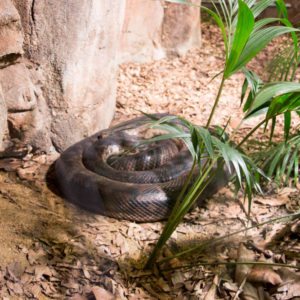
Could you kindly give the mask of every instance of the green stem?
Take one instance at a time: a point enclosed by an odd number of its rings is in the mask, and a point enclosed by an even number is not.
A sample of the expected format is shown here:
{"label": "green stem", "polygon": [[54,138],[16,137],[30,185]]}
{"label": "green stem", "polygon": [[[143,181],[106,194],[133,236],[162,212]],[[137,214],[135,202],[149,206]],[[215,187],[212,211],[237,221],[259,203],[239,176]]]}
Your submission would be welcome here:
{"label": "green stem", "polygon": [[[203,174],[199,175],[196,181],[193,185],[189,190],[187,194],[181,202],[181,204],[174,213],[172,211],[172,220],[170,217],[169,219],[160,236],[160,237],[145,266],[145,270],[146,269],[152,268],[154,264],[156,259],[162,248],[170,237],[184,216],[192,206],[199,197],[210,181],[214,176],[207,177],[211,172],[211,170],[217,161],[212,161]],[[206,182],[205,181],[208,178]]]}
{"label": "green stem", "polygon": [[225,80],[224,75],[223,76],[219,87],[218,93],[215,100],[212,110],[211,110],[209,118],[207,122],[206,127],[207,128],[209,127],[214,114],[219,102],[221,94],[222,94],[222,92],[226,78]]}
{"label": "green stem", "polygon": [[243,139],[237,146],[236,148],[240,148],[242,144],[244,144],[251,135],[262,125],[267,121],[265,119],[262,121],[251,130]]}
{"label": "green stem", "polygon": [[181,202],[181,200],[186,192],[191,181],[195,170],[196,164],[196,159],[194,159],[192,168],[191,169],[184,183],[184,185],[180,192],[180,193],[176,200],[175,204],[169,217],[168,220],[172,220],[178,209]]}
{"label": "green stem", "polygon": [[[175,204],[168,219],[168,221],[163,230],[160,237],[145,266],[145,269],[148,269],[152,267],[156,258],[158,255],[161,249],[166,242],[168,238],[169,237],[166,238],[165,236],[169,228],[168,224],[172,223],[173,218],[174,219],[177,212],[182,199],[185,193],[192,178],[196,164],[196,160],[194,160],[192,168],[189,173],[189,174],[179,195],[176,200]],[[170,236],[173,233],[171,232]]]}

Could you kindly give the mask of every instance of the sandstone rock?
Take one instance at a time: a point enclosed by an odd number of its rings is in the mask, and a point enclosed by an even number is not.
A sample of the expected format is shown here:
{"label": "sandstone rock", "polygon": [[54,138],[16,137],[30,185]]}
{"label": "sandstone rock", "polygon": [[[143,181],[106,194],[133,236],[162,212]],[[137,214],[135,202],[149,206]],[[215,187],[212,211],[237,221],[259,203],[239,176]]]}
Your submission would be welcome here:
{"label": "sandstone rock", "polygon": [[3,143],[3,139],[5,134],[7,130],[7,110],[3,95],[1,87],[1,83],[0,86],[0,151],[2,151]]}
{"label": "sandstone rock", "polygon": [[50,117],[48,108],[38,83],[35,77],[35,73],[30,71],[23,63],[19,63],[0,70],[0,81],[2,85],[3,93],[3,97],[6,104],[6,108],[8,112],[8,126],[10,138],[17,139],[24,144],[29,144],[35,148],[37,148],[50,151],[52,144],[50,134]]}
{"label": "sandstone rock", "polygon": [[0,67],[8,65],[15,61],[23,53],[22,46],[23,42],[22,29],[19,15],[16,9],[10,0],[1,0],[0,3]]}
{"label": "sandstone rock", "polygon": [[125,14],[122,28],[122,32],[120,46],[120,58],[121,62],[132,61],[137,61],[142,62],[165,57],[165,51],[161,44],[162,25],[164,16],[164,10],[160,1],[138,0],[127,0]]}
{"label": "sandstone rock", "polygon": [[42,1],[20,0],[14,0],[21,15],[25,36],[25,47],[26,56],[37,65],[37,72],[41,74],[40,80],[43,87],[43,93],[51,112],[52,121],[51,138],[58,150],[64,149],[71,144],[79,140],[83,137],[108,126],[113,116],[115,104],[116,80],[118,62],[116,58],[117,54],[123,10],[123,1],[115,1],[117,2],[92,0],[57,1],[49,0]]}
{"label": "sandstone rock", "polygon": [[21,111],[17,113],[8,113],[8,127],[11,138],[20,140],[19,141],[23,144],[31,145],[34,150],[40,149],[49,152],[53,151],[53,150],[50,132],[50,117],[47,105],[41,93],[35,90],[37,103],[36,107],[32,110],[28,111]]}
{"label": "sandstone rock", "polygon": [[[173,54],[184,55],[187,51],[193,47],[200,47],[200,38],[201,34],[200,29],[200,8],[191,6],[173,3],[165,3],[164,10],[164,21],[162,25],[162,45],[166,50],[167,54]],[[200,0],[192,0],[191,2],[195,4],[200,5]]]}
{"label": "sandstone rock", "polygon": [[[168,55],[183,55],[191,48],[200,46],[200,8],[181,4],[170,3],[162,1],[134,0],[127,0],[126,5],[125,18],[123,23],[120,50],[120,58],[121,62],[135,61],[142,62],[149,61],[162,58]],[[193,3],[200,5],[202,0],[192,0]]]}
{"label": "sandstone rock", "polygon": [[[0,111],[4,110],[4,100],[8,111],[8,117],[3,112],[0,125],[8,120],[10,136],[49,153],[53,144],[58,152],[85,137],[108,126],[113,116],[116,96],[117,72],[120,57],[130,60],[140,60],[159,59],[170,53],[182,54],[194,45],[199,45],[199,9],[181,6],[165,5],[163,1],[133,0],[114,1],[106,0],[0,0],[0,84],[3,90],[3,98],[0,104]],[[4,133],[0,128],[0,139]],[[122,45],[120,54],[120,40]]]}
{"label": "sandstone rock", "polygon": [[0,70],[0,80],[2,87],[3,93],[7,108],[9,112],[20,112],[24,111],[33,110],[36,106],[36,97],[34,91],[35,88],[29,77],[29,73],[26,67],[23,63],[18,63],[7,67]]}

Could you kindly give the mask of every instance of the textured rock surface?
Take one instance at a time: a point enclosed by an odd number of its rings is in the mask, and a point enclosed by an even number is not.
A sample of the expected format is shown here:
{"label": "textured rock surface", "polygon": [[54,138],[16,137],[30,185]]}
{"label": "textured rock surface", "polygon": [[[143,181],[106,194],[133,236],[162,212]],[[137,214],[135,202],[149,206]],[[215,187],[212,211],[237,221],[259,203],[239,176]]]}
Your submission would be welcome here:
{"label": "textured rock surface", "polygon": [[161,44],[162,22],[163,24],[164,10],[160,1],[136,0],[127,0],[124,20],[122,28],[122,33],[120,47],[120,58],[122,62],[135,60],[140,62],[155,59],[159,59],[165,57],[165,52]]}
{"label": "textured rock surface", "polygon": [[[136,61],[143,62],[155,59],[160,59],[170,54],[181,55],[191,48],[200,46],[200,12],[199,8],[190,6],[159,1],[139,0],[126,0],[126,8],[125,17],[122,29],[120,52],[122,62],[131,61]],[[193,3],[200,5],[202,0],[192,0]]]}
{"label": "textured rock surface", "polygon": [[39,75],[39,79],[43,88],[43,93],[51,114],[51,140],[57,149],[61,150],[85,136],[109,125],[114,111],[117,62],[116,58],[120,29],[120,24],[122,12],[122,1],[118,2],[90,0],[57,1],[51,0],[40,1],[22,0],[14,0],[21,15],[25,36],[24,48],[26,55],[37,67],[36,71]]}
{"label": "textured rock surface", "polygon": [[[164,20],[162,26],[162,44],[165,49],[167,54],[177,54],[182,55],[186,53],[187,51],[193,47],[200,47],[200,38],[201,34],[200,29],[200,11],[199,7],[196,7],[178,4],[170,3],[165,3],[164,8]],[[197,0],[191,0],[195,4],[200,5],[201,1]]]}
{"label": "textured rock surface", "polygon": [[4,102],[4,98],[1,87],[0,85],[0,151],[3,150],[2,147],[2,141],[7,130],[7,110],[5,100]]}
{"label": "textured rock surface", "polygon": [[18,63],[9,66],[0,70],[0,80],[8,111],[11,113],[16,113],[24,111],[30,111],[36,109],[36,98],[34,90],[34,86],[29,76],[29,71],[23,63]]}
{"label": "textured rock surface", "polygon": [[169,53],[183,53],[194,45],[199,45],[199,9],[181,6],[175,4],[163,6],[161,1],[135,0],[112,1],[108,0],[0,0],[0,86],[2,91],[0,103],[1,118],[0,123],[0,145],[5,132],[10,139],[17,139],[47,152],[54,149],[61,151],[73,143],[109,125],[114,113],[116,93],[117,71],[120,56],[129,60],[141,60],[158,59]]}
{"label": "textured rock surface", "polygon": [[23,50],[22,51],[23,38],[21,30],[21,26],[19,14],[13,4],[8,0],[1,0],[0,3],[0,68],[8,65],[15,60],[22,54]]}

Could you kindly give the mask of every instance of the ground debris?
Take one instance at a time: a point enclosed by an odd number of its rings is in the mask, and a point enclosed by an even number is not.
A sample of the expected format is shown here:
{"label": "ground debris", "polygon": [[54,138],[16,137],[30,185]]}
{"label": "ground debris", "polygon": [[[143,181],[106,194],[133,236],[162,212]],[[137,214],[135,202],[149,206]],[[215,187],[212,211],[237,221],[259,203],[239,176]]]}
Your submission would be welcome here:
{"label": "ground debris", "polygon": [[[300,241],[300,224],[298,219],[287,224],[275,223],[246,230],[248,227],[299,209],[300,202],[299,191],[293,188],[285,188],[278,192],[268,190],[264,197],[255,196],[249,218],[242,194],[235,196],[231,188],[224,188],[216,195],[188,214],[171,239],[161,258],[166,258],[190,247],[208,242],[213,238],[227,237],[197,252],[192,258],[184,257],[173,258],[158,266],[155,271],[142,269],[162,230],[164,222],[140,224],[91,215],[69,205],[48,189],[45,178],[52,175],[48,169],[55,156],[36,155],[26,150],[21,157],[0,159],[0,169],[18,172],[18,181],[0,173],[1,186],[0,201],[4,221],[0,223],[7,233],[2,232],[1,242],[4,246],[0,258],[12,250],[22,263],[4,264],[0,269],[0,299],[43,299],[71,299],[75,300],[104,299],[138,300],[143,299],[237,299],[241,297],[255,299],[271,297],[278,300],[299,297],[299,273],[294,269],[280,268],[271,266],[233,265],[247,260],[299,266]],[[116,114],[114,124],[138,115],[140,110],[146,112],[168,112],[181,115],[198,124],[205,124],[221,78],[210,79],[222,69],[223,53],[218,28],[209,24],[203,24],[203,48],[190,51],[186,56],[144,64],[129,63],[120,67]],[[227,124],[227,116],[232,116],[228,129],[233,130],[239,123],[242,116],[240,105],[240,88],[243,78],[241,74],[236,74],[227,82],[214,123]],[[263,69],[266,58],[275,46],[271,46],[251,64],[260,73]],[[241,137],[252,126],[250,120],[241,129]],[[241,229],[246,231],[232,237],[228,235]],[[6,241],[14,239],[18,241],[13,246]],[[20,178],[24,184],[18,193]],[[265,138],[259,135],[258,140]]]}

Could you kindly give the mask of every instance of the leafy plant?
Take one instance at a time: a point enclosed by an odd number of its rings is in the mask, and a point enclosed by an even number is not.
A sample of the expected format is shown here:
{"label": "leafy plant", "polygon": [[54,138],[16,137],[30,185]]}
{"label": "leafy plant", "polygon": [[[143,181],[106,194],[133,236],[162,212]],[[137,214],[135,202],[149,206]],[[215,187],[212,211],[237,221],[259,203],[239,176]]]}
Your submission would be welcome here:
{"label": "leafy plant", "polygon": [[[285,121],[285,139],[289,138],[292,111],[297,110],[299,106],[300,84],[288,82],[265,84],[252,72],[246,69],[246,65],[253,58],[274,38],[287,33],[292,35],[295,56],[298,56],[298,41],[295,33],[297,30],[288,22],[284,0],[262,0],[258,1],[252,0],[218,0],[219,8],[213,3],[215,11],[202,6],[201,9],[210,15],[220,28],[224,42],[225,55],[223,71],[219,74],[222,78],[217,95],[205,128],[195,126],[183,118],[177,118],[175,123],[173,117],[166,117],[159,120],[153,119],[153,127],[165,130],[169,132],[158,139],[181,138],[187,146],[193,156],[194,164],[189,176],[181,192],[159,239],[146,265],[148,268],[153,267],[159,253],[185,215],[197,200],[205,188],[216,175],[225,167],[230,171],[234,170],[237,185],[244,190],[245,196],[249,197],[249,205],[251,205],[252,190],[260,190],[258,179],[263,173],[260,169],[241,149],[242,145],[246,142],[261,125],[267,125],[270,120],[274,131],[278,115],[284,115]],[[246,79],[242,91],[242,102],[245,101],[244,110],[246,119],[264,113],[264,119],[254,127],[238,146],[229,141],[225,141],[219,136],[212,134],[208,129],[211,124],[223,90],[225,81],[239,71],[243,71]],[[275,2],[282,17],[257,20],[257,18],[268,6]],[[168,0],[166,1],[190,5],[196,5],[184,0]],[[197,168],[198,174],[191,186],[190,182]],[[295,149],[289,156],[297,156]],[[292,168],[289,163],[287,169]]]}

